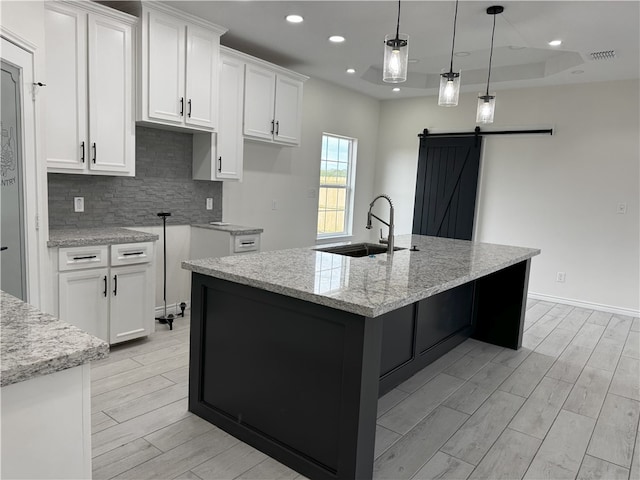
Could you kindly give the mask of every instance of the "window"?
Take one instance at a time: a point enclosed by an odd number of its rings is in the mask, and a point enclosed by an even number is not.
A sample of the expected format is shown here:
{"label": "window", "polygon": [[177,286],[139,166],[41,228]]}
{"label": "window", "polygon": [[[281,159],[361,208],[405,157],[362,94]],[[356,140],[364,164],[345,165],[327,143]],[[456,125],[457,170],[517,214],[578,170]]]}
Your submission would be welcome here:
{"label": "window", "polygon": [[355,180],[355,165],[357,141],[356,139],[324,133],[322,137],[320,181],[319,192],[317,235],[319,239],[324,238],[350,235],[352,225],[353,191]]}

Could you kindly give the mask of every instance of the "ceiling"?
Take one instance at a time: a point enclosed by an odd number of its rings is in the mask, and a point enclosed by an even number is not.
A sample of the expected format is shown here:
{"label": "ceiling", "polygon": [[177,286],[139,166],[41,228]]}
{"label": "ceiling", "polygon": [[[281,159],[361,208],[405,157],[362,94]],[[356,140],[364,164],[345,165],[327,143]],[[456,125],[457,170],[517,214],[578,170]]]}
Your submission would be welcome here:
{"label": "ceiling", "polygon": [[[349,88],[379,99],[387,99],[437,95],[440,71],[449,66],[455,4],[453,0],[432,1],[402,0],[400,31],[409,35],[409,70],[407,82],[396,85],[382,83],[383,38],[387,34],[395,33],[398,3],[394,1],[271,1],[267,0],[205,1],[173,0],[165,3],[228,28],[221,40],[222,44],[307,75]],[[485,91],[493,17],[486,13],[486,8],[495,4],[504,6],[504,12],[497,16],[490,91],[526,87],[571,84],[621,79],[637,79],[640,75],[640,1],[514,1],[496,2],[477,0],[459,2],[455,52],[466,56],[454,55],[454,70],[462,70],[461,89],[464,93]],[[615,59],[593,60],[589,53],[615,50]],[[303,15],[304,23],[292,24],[285,21],[285,16],[292,13]],[[329,43],[328,36],[343,35],[347,40],[340,44]],[[550,47],[548,41],[562,39],[562,46]],[[348,67],[357,69],[355,74],[346,74]],[[400,86],[400,92],[391,92],[394,86]]]}

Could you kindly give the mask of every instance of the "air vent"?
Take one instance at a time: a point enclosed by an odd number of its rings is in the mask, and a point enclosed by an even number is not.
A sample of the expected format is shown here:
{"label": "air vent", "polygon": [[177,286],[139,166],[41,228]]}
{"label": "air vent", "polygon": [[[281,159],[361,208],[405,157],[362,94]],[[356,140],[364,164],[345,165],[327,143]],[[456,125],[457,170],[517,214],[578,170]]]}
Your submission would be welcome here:
{"label": "air vent", "polygon": [[616,56],[615,50],[607,50],[605,51],[592,52],[588,54],[592,60],[611,60],[617,57]]}

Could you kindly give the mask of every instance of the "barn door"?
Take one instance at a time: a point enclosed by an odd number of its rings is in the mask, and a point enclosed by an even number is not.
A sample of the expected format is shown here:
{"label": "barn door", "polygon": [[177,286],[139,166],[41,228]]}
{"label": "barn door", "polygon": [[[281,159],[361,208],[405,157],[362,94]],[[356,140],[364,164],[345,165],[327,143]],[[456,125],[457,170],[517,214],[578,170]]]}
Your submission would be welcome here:
{"label": "barn door", "polygon": [[472,238],[482,136],[456,137],[443,137],[431,138],[427,136],[421,137],[419,154],[413,224],[413,233],[417,234],[469,240]]}

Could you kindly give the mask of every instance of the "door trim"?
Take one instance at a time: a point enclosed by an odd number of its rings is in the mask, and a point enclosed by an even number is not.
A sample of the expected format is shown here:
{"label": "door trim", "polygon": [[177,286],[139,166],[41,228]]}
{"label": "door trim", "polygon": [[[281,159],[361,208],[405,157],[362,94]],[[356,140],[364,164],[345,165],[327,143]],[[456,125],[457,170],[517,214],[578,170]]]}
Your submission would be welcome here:
{"label": "door trim", "polygon": [[38,118],[36,114],[39,89],[32,84],[36,81],[35,70],[35,45],[2,27],[0,33],[3,60],[18,67],[21,71],[22,89],[21,95],[22,101],[22,153],[24,212],[25,254],[26,302],[40,308],[42,289],[45,279],[41,268],[46,238],[41,238],[40,227],[46,232],[48,223],[44,214],[45,210],[42,203],[46,197],[46,178],[44,170],[44,162],[38,161],[37,134],[36,130]]}

